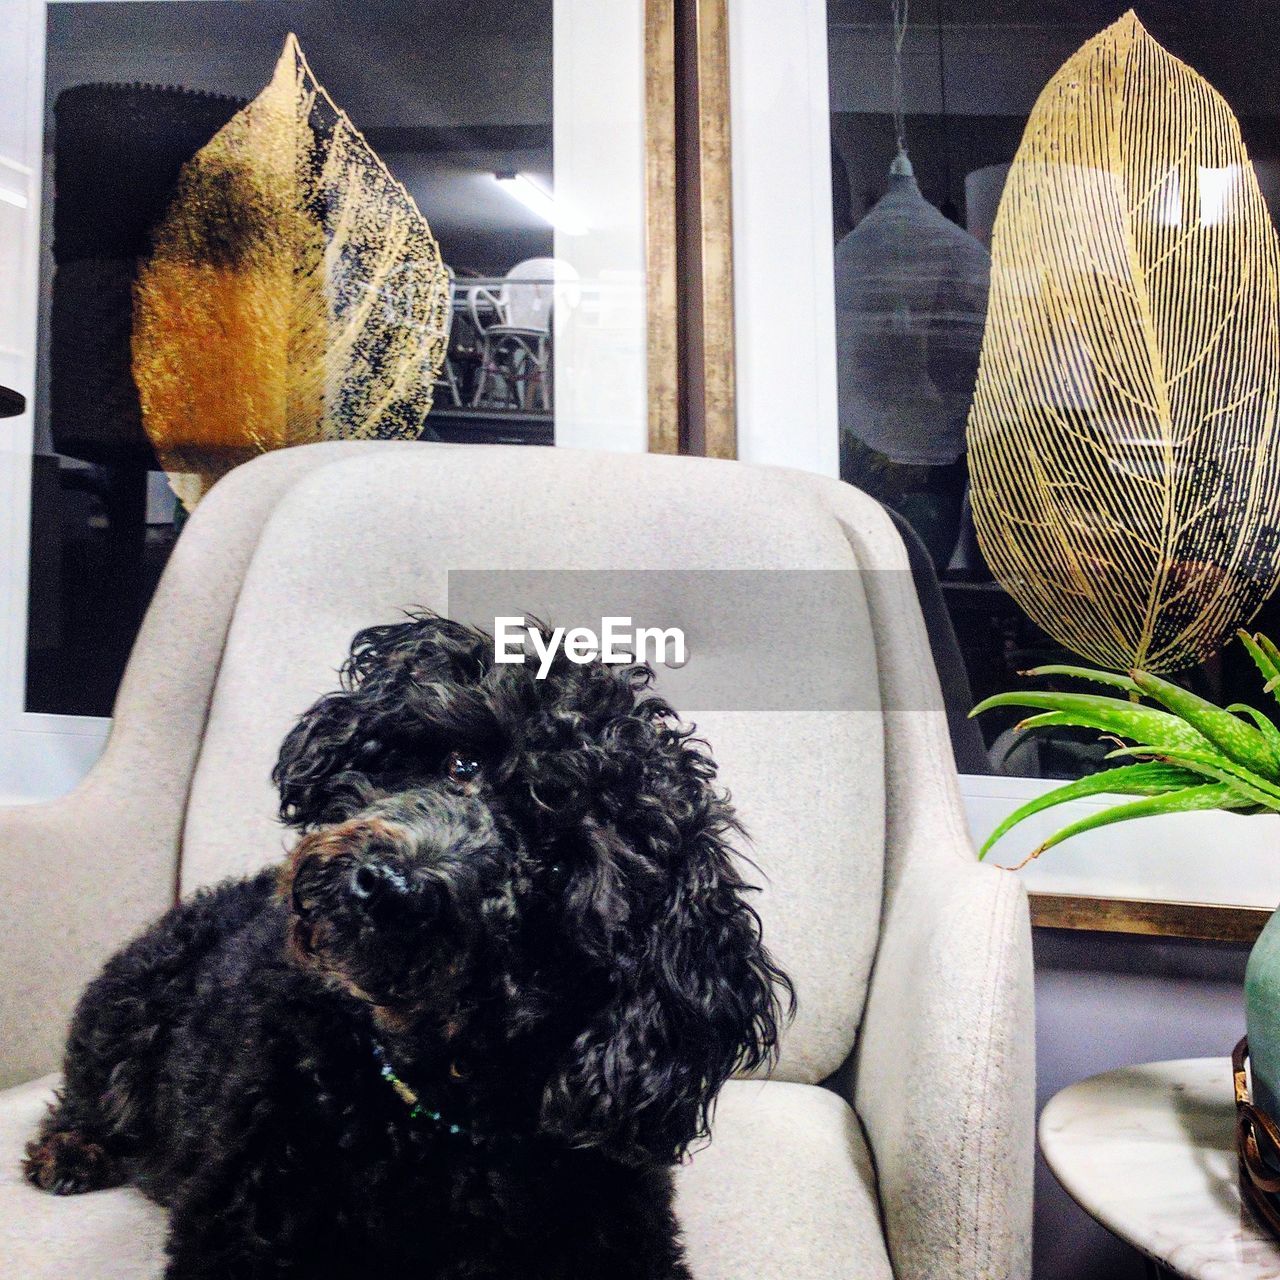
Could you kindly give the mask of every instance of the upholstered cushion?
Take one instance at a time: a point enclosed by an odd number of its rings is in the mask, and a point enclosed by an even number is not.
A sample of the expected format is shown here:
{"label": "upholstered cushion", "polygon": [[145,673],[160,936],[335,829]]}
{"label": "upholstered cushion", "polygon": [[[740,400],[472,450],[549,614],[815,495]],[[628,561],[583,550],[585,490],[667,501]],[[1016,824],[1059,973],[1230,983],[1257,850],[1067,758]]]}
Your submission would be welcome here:
{"label": "upholstered cushion", "polygon": [[[853,1047],[879,927],[883,858],[883,747],[873,642],[850,543],[821,504],[782,474],[694,459],[589,454],[565,450],[409,446],[324,465],[286,493],[263,530],[237,602],[190,796],[183,850],[182,889],[256,869],[281,854],[286,835],[275,820],[269,774],[279,742],[301,711],[335,683],[335,673],[357,628],[394,619],[410,604],[446,610],[446,574],[450,569],[845,570],[853,581],[846,627],[823,657],[831,680],[856,683],[853,708],[794,707],[777,711],[679,705],[708,738],[752,838],[751,855],[764,877],[760,905],[767,941],[797,984],[801,1009],[786,1041],[778,1076],[813,1083],[836,1069]],[[653,589],[666,626],[683,626],[689,641],[688,667],[735,661],[699,606],[698,581],[656,574]]]}
{"label": "upholstered cushion", "polygon": [[[835,1094],[809,1086],[743,1081],[729,1084],[720,1098],[713,1142],[677,1172],[678,1207],[696,1280],[892,1280],[879,1220],[870,1158],[853,1111]],[[20,1177],[21,1149],[38,1122],[56,1079],[48,1078],[0,1094],[0,1275],[25,1280],[157,1280],[162,1275],[165,1212],[131,1189],[118,1189],[60,1198],[33,1190]]]}
{"label": "upholstered cushion", "polygon": [[0,1275],[27,1280],[157,1280],[162,1275],[166,1213],[130,1188],[119,1188],[76,1196],[56,1196],[35,1190],[22,1179],[20,1164],[23,1150],[51,1098],[56,1077],[46,1078],[0,1093]]}
{"label": "upholstered cushion", "polygon": [[[83,787],[58,802],[0,810],[0,848],[17,851],[0,904],[0,975],[10,1016],[0,1058],[13,1080],[49,1070],[72,997],[101,957],[163,906],[170,892],[187,785],[214,683],[218,696],[188,828],[185,886],[251,866],[281,846],[266,778],[275,742],[312,695],[328,687],[349,635],[377,607],[435,602],[435,568],[467,540],[482,548],[515,525],[519,534],[488,558],[506,564],[846,565],[856,556],[876,635],[871,653],[863,608],[849,609],[849,661],[884,713],[808,716],[684,709],[701,722],[724,765],[771,879],[763,908],[769,938],[800,984],[802,1012],[783,1064],[790,1075],[812,1079],[859,1024],[855,1099],[875,1158],[876,1182],[898,1280],[1026,1280],[1030,1267],[1033,1073],[1030,944],[1024,895],[1016,878],[974,863],[955,782],[941,702],[901,543],[877,503],[836,481],[715,461],[407,444],[344,443],[282,450],[237,470],[203,502],[175,551],[127,671],[107,752]],[[887,1276],[861,1131],[844,1103],[815,1087],[743,1082],[724,1091],[714,1143],[678,1175],[691,1256],[700,1277]],[[0,1096],[0,1278],[147,1280],[159,1274],[162,1215],[126,1191],[57,1201],[17,1183],[17,1159],[43,1105],[40,1086]],[[721,655],[695,623],[692,665]],[[867,956],[875,949],[875,982],[863,1009]],[[584,535],[620,539],[590,553]],[[236,629],[214,681],[233,609]],[[51,926],[69,945],[49,949]],[[353,595],[352,616],[334,614]]]}
{"label": "upholstered cushion", "polygon": [[880,1219],[872,1160],[855,1113],[839,1096],[819,1087],[770,1081],[732,1081],[725,1087],[718,1102],[712,1143],[677,1172],[677,1206],[691,1266],[697,1280],[893,1280]]}

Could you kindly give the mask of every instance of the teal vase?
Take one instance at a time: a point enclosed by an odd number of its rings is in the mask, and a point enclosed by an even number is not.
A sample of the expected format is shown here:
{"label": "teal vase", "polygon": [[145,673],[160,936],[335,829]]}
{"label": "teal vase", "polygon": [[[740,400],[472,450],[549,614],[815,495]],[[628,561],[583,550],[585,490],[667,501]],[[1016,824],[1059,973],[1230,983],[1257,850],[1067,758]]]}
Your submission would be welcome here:
{"label": "teal vase", "polygon": [[[1245,976],[1246,1027],[1248,1036],[1252,1102],[1275,1122],[1280,1123],[1280,1000],[1280,909],[1270,918],[1250,953]],[[1280,1169],[1280,1152],[1265,1152],[1271,1163]]]}

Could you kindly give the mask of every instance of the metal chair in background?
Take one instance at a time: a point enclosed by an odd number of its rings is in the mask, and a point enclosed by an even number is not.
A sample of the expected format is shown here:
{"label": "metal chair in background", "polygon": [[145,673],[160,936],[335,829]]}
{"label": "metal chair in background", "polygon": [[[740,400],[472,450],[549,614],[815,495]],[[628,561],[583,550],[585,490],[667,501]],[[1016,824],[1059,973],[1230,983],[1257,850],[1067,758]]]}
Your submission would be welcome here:
{"label": "metal chair in background", "polygon": [[555,258],[530,258],[513,266],[497,289],[474,285],[468,293],[469,310],[480,338],[480,364],[471,407],[489,407],[551,413],[553,404],[551,331],[557,265]]}

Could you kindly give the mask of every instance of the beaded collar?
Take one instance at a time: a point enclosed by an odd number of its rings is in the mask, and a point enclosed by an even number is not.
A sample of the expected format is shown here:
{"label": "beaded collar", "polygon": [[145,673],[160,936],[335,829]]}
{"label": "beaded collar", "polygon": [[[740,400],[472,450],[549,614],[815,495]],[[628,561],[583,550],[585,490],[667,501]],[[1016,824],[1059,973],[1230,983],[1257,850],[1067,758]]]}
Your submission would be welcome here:
{"label": "beaded collar", "polygon": [[466,1136],[474,1143],[482,1142],[481,1136],[464,1126],[449,1120],[439,1111],[428,1107],[413,1088],[400,1078],[393,1068],[381,1043],[375,1039],[371,1042],[373,1053],[379,1065],[380,1074],[391,1086],[398,1096],[409,1108],[409,1117],[413,1120],[425,1119],[439,1130],[452,1136]]}

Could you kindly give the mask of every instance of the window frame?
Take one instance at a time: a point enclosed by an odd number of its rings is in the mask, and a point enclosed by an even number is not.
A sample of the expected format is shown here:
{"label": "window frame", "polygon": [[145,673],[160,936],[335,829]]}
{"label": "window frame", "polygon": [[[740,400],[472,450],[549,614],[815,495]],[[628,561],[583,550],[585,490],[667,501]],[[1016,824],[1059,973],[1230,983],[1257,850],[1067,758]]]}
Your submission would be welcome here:
{"label": "window frame", "polygon": [[[675,190],[646,180],[646,167],[663,137],[662,102],[674,100],[674,59],[654,33],[673,0],[629,0],[619,5],[600,5],[594,0],[553,0],[553,123],[557,178],[565,173],[565,200],[577,207],[601,209],[601,222],[579,237],[556,234],[556,254],[592,269],[611,268],[626,319],[616,345],[643,353],[635,370],[639,392],[633,409],[602,419],[590,412],[591,388],[579,385],[565,412],[557,404],[556,445],[640,451],[672,428],[673,405],[645,398],[646,377],[655,379],[675,348],[677,325],[672,268],[646,276],[646,260],[675,264],[674,223],[661,196]],[[0,290],[0,332],[19,335],[15,347],[0,347],[0,384],[13,387],[28,398],[25,414],[0,422],[1,492],[6,500],[0,520],[0,597],[6,621],[0,636],[0,805],[38,801],[70,793],[86,776],[110,737],[111,719],[32,712],[25,709],[33,433],[38,333],[45,112],[44,93],[47,8],[59,0],[12,0],[0,8],[0,93],[17,108],[0,114],[0,160],[15,162],[25,183],[16,288],[7,296]],[[581,336],[572,317],[555,316],[557,348],[569,349]],[[620,203],[634,200],[638,218],[619,218]],[[11,186],[9,165],[0,164],[0,187]],[[602,59],[611,59],[615,74],[600,75]]]}
{"label": "window frame", "polygon": [[[733,201],[737,363],[737,457],[747,462],[791,466],[838,478],[835,322],[826,0],[801,0],[783,21],[771,0],[733,0],[726,54],[732,94]],[[1280,871],[1273,852],[1280,846],[1280,815],[1242,816],[1212,812],[1153,818],[1103,829],[1070,842],[1020,872],[1031,894],[1032,921],[1037,926],[1245,942],[1256,938],[1280,896]],[[1036,779],[960,775],[960,787],[975,844],[1031,795],[1058,784]],[[1099,806],[1080,801],[1044,815],[1049,832]],[[993,854],[993,862],[1021,856],[1034,844],[1029,831]],[[1160,893],[1147,895],[1138,881],[1144,871],[1159,875]],[[1218,848],[1231,851],[1216,879],[1212,855]]]}
{"label": "window frame", "polygon": [[54,715],[25,711],[25,665],[36,348],[43,169],[44,83],[46,7],[44,0],[13,0],[0,16],[0,76],[18,110],[6,113],[0,143],[6,177],[22,180],[26,189],[16,193],[27,200],[21,217],[15,287],[7,299],[0,293],[0,307],[5,307],[2,330],[15,336],[0,352],[0,380],[21,392],[28,402],[24,414],[3,421],[3,488],[6,499],[0,550],[0,595],[5,623],[0,644],[0,803],[11,803],[71,790],[105,746],[110,722],[96,717]]}

